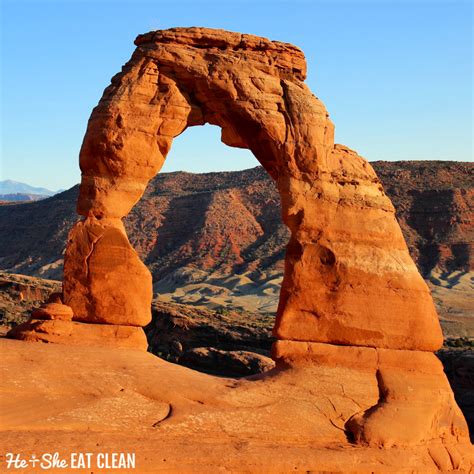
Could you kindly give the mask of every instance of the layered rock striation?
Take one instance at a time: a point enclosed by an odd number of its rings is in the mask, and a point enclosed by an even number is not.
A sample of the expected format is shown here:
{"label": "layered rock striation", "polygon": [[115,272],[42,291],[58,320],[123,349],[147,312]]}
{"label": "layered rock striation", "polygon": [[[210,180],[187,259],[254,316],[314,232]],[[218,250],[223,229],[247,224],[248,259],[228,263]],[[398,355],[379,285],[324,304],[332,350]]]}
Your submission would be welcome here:
{"label": "layered rock striation", "polygon": [[[86,240],[73,234],[97,226],[109,229],[128,212],[141,196],[149,179],[159,171],[173,138],[190,126],[208,122],[221,126],[223,141],[230,145],[250,148],[276,182],[281,196],[283,219],[292,233],[286,256],[287,263],[275,333],[279,338],[404,349],[436,350],[441,343],[441,333],[429,292],[410,257],[391,205],[370,165],[349,149],[333,144],[333,126],[323,105],[304,85],[305,65],[302,53],[295,47],[250,36],[201,29],[185,30],[176,29],[139,36],[135,53],[119,75],[114,78],[90,119],[80,158],[83,176],[77,210],[88,218],[74,229],[66,255],[65,276],[65,302],[73,306],[81,319],[101,317],[93,303],[95,278],[90,274],[84,301],[91,309],[87,314],[78,301],[81,293],[75,285],[90,273],[87,265],[75,268],[76,261],[89,262],[94,255],[90,245],[80,250],[73,244]],[[131,290],[123,314],[133,314],[137,307]],[[106,309],[109,304],[105,294],[101,301]],[[75,257],[92,253],[90,259]]]}

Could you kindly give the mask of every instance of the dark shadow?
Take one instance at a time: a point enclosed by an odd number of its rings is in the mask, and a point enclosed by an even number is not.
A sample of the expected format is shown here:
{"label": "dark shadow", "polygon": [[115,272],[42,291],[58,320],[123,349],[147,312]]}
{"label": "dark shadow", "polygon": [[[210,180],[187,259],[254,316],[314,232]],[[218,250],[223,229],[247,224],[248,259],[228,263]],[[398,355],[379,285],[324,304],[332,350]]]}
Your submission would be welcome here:
{"label": "dark shadow", "polygon": [[437,352],[437,355],[443,364],[445,372],[455,396],[456,401],[466,419],[470,433],[471,442],[474,442],[474,351],[470,348],[456,350],[452,349],[443,349]]}

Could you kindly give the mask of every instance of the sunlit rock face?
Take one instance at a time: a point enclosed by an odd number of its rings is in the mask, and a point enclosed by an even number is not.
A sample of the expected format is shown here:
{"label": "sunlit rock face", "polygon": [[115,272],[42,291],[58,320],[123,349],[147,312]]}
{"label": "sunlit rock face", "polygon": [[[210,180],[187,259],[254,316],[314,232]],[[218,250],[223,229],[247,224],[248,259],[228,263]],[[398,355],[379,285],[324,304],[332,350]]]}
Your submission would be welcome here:
{"label": "sunlit rock face", "polygon": [[[336,381],[338,365],[347,368],[356,381],[368,376],[375,391],[371,400],[341,414],[341,436],[347,431],[357,443],[379,446],[415,445],[442,438],[456,442],[467,437],[467,428],[433,352],[442,345],[442,335],[429,290],[412,261],[394,213],[394,209],[372,167],[354,151],[334,143],[334,127],[322,102],[305,86],[306,65],[303,53],[294,46],[250,35],[200,28],[178,28],[144,34],[136,39],[137,48],[120,73],[115,76],[91,116],[80,154],[82,178],[77,210],[84,218],[70,232],[65,258],[63,303],[73,308],[73,323],[138,327],[149,323],[152,293],[151,276],[130,245],[121,221],[141,197],[149,180],[159,172],[174,139],[188,127],[208,123],[220,126],[224,144],[250,149],[276,183],[282,202],[282,219],[291,231],[274,334],[278,339],[273,353],[279,367],[328,366],[329,379]],[[413,429],[403,427],[413,422]]]}
{"label": "sunlit rock face", "polygon": [[146,270],[134,255],[119,220],[126,215],[141,196],[148,182],[160,169],[175,137],[191,126],[209,123],[221,126],[223,143],[250,149],[275,180],[281,196],[284,221],[291,231],[275,334],[282,339],[402,349],[435,350],[441,345],[442,337],[430,294],[410,257],[391,205],[370,165],[349,148],[334,145],[334,128],[323,105],[304,84],[306,65],[303,53],[294,46],[253,36],[208,29],[192,28],[152,32],[138,37],[132,58],[112,81],[91,116],[81,152],[80,161],[83,176],[77,211],[88,218],[73,230],[66,257],[65,274],[65,302],[73,307],[77,320],[120,324],[143,325],[149,317],[150,290],[147,294],[142,288],[151,284]]}

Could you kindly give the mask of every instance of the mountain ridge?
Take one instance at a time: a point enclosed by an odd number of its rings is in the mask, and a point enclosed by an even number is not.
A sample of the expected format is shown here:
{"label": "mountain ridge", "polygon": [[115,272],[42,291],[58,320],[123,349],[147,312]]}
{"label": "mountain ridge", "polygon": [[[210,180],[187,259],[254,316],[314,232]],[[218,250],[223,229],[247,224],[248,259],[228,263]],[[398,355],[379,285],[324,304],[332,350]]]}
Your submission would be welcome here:
{"label": "mountain ridge", "polygon": [[26,183],[7,179],[8,180],[0,180],[0,195],[15,194],[39,195],[46,196],[51,196],[61,191],[53,191],[43,187],[38,187],[30,185]]}
{"label": "mountain ridge", "polygon": [[[209,272],[216,270],[225,274],[282,270],[284,253],[289,234],[280,217],[279,197],[274,183],[260,166],[248,170],[197,174],[181,172],[159,174],[151,180],[142,198],[124,220],[130,240],[157,280],[168,276],[178,269],[190,266]],[[473,270],[473,221],[474,164],[462,162],[407,162],[376,162],[372,163],[397,210],[397,217],[414,259],[425,276],[438,266],[442,271]],[[0,270],[60,279],[61,259],[68,231],[78,217],[74,209],[79,186],[74,187],[42,201],[0,207]]]}

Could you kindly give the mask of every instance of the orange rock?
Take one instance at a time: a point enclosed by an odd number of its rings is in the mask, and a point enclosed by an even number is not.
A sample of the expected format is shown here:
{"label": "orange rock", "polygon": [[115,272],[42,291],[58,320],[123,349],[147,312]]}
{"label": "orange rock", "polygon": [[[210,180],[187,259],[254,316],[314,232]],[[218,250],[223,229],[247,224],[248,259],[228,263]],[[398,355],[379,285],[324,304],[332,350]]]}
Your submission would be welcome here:
{"label": "orange rock", "polygon": [[144,326],[150,322],[152,293],[151,275],[128,241],[122,222],[118,219],[99,220],[91,217],[74,225],[69,237],[69,244],[66,250],[63,291],[65,303],[72,307],[75,321],[137,326]]}
{"label": "orange rock", "polygon": [[469,439],[469,434],[467,424],[456,402],[440,361],[435,355],[430,352],[394,350],[364,347],[342,346],[310,342],[278,341],[273,346],[273,358],[280,364],[288,364],[293,368],[309,366],[332,367],[350,369],[360,374],[369,372],[373,378],[373,382],[378,388],[379,394],[377,402],[368,408],[357,412],[346,420],[345,428],[359,444],[366,444],[373,447],[416,446],[439,438],[454,444]]}
{"label": "orange rock", "polygon": [[396,446],[416,446],[436,439],[451,440],[452,444],[469,439],[469,434],[467,424],[456,402],[440,361],[434,354],[420,351],[398,351],[377,349],[378,365],[376,376],[380,392],[378,404],[364,412],[354,415],[346,424],[347,429],[351,432],[357,442],[375,446],[391,447]]}
{"label": "orange rock", "polygon": [[[447,472],[470,473],[474,466],[474,450],[467,437],[458,441],[450,435],[409,446],[356,445],[344,425],[355,415],[378,405],[380,394],[375,371],[358,369],[356,353],[350,348],[313,343],[313,351],[339,364],[316,363],[281,367],[257,376],[237,379],[210,376],[165,361],[146,352],[95,347],[67,346],[56,344],[38,344],[0,339],[2,362],[0,369],[0,394],[2,402],[1,434],[5,452],[17,452],[25,456],[51,451],[51,446],[58,446],[62,457],[70,458],[70,452],[102,452],[111,450],[136,454],[136,473],[260,472],[265,473],[312,472],[351,473],[430,473]],[[400,422],[395,418],[385,419],[385,440],[390,438],[390,429]],[[402,435],[410,434],[412,423],[408,420]],[[417,432],[420,419],[415,415],[413,426]],[[426,378],[423,367],[419,373],[422,377],[417,389]],[[443,425],[448,420],[436,419],[434,426]],[[376,352],[370,348],[355,348],[360,352]],[[409,398],[402,409],[410,406],[413,394]],[[435,388],[445,393],[445,385]]]}
{"label": "orange rock", "polygon": [[125,326],[105,324],[90,324],[56,319],[50,320],[36,319],[32,319],[24,323],[13,328],[7,335],[7,337],[32,342],[37,342],[56,343],[69,345],[90,346],[100,346],[116,348],[125,348],[146,351],[148,346],[145,334],[142,328],[131,326]]}
{"label": "orange rock", "polygon": [[[113,79],[90,118],[80,155],[82,174],[78,211],[87,218],[87,224],[79,223],[72,235],[65,262],[65,299],[80,320],[121,324],[143,324],[145,298],[139,280],[143,276],[144,286],[150,283],[136,260],[130,257],[121,274],[105,262],[116,244],[101,242],[103,260],[95,263],[96,249],[90,258],[91,244],[79,245],[78,240],[93,241],[100,235],[86,237],[80,229],[107,221],[116,227],[141,196],[149,179],[159,171],[174,138],[190,126],[211,123],[221,126],[223,143],[250,149],[276,182],[281,196],[283,220],[291,230],[275,334],[280,339],[323,342],[399,349],[434,350],[441,346],[442,335],[429,290],[414,265],[394,215],[394,209],[371,166],[349,148],[334,144],[334,127],[324,106],[304,84],[306,69],[303,53],[294,46],[248,35],[201,28],[176,29],[141,34],[136,40],[137,48],[131,59]],[[136,279],[127,277],[130,267]]]}
{"label": "orange rock", "polygon": [[73,312],[71,307],[60,303],[47,303],[38,308],[32,311],[32,319],[49,320],[56,320],[71,321],[73,317]]}

